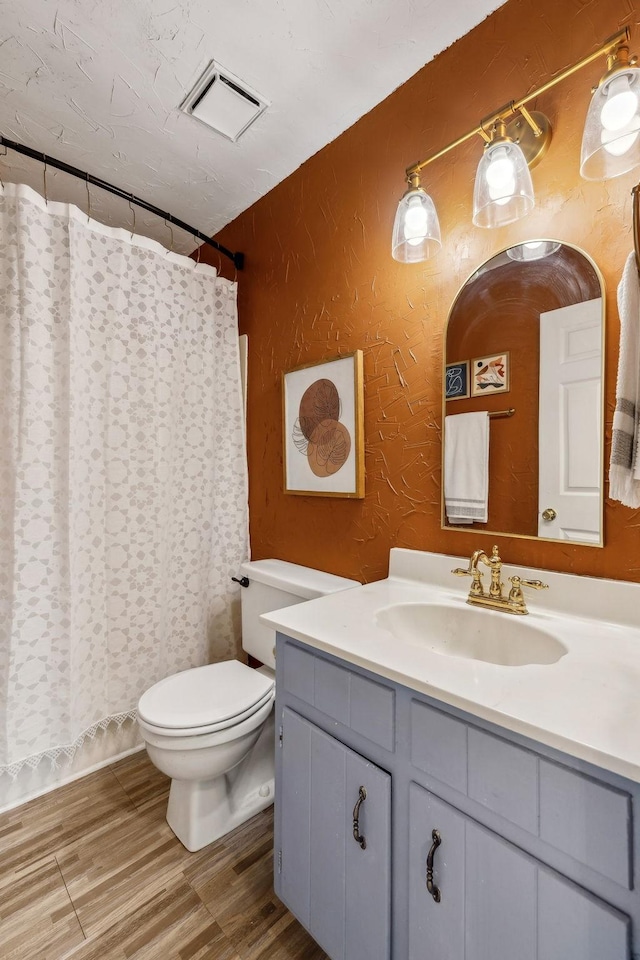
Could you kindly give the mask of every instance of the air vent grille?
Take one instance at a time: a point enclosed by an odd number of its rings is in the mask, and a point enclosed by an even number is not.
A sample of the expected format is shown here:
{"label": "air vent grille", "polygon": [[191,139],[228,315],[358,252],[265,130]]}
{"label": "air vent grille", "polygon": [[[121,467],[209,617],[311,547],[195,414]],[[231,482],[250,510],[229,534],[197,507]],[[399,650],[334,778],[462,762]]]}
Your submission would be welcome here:
{"label": "air vent grille", "polygon": [[265,110],[269,103],[242,81],[220,65],[212,61],[200,77],[192,90],[181,105],[181,109],[234,143]]}

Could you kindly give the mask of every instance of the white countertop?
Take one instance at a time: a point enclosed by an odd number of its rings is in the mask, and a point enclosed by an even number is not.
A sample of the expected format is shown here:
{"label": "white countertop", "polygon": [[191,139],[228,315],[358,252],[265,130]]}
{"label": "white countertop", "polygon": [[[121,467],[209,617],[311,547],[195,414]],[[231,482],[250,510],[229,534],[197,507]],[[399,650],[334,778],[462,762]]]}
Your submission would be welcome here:
{"label": "white countertop", "polygon": [[470,580],[452,577],[452,566],[467,566],[469,559],[398,549],[391,550],[390,578],[263,615],[262,622],[294,638],[452,706],[640,783],[640,584],[552,573],[504,564],[503,579],[512,574],[543,579],[551,588],[541,593],[526,592],[529,611],[527,622],[557,636],[569,652],[554,664],[509,667],[434,653],[417,643],[400,641],[376,622],[376,611],[393,604],[425,602],[465,605]]}

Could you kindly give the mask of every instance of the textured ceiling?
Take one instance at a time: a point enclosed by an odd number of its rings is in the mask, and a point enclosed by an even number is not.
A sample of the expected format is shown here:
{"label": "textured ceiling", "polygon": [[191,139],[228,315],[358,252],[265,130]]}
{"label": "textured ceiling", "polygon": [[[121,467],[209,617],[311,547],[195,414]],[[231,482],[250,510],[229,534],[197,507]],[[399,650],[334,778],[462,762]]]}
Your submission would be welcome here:
{"label": "textured ceiling", "polygon": [[[212,235],[388,95],[437,54],[500,6],[504,0],[273,0],[85,0],[1,0],[0,5],[0,133],[113,182]],[[272,105],[236,144],[229,142],[177,109],[201,70],[213,58],[269,100]],[[126,202],[91,189],[91,214],[109,223],[134,229],[186,253],[194,248],[194,239],[176,229],[173,238],[165,224],[137,210],[135,222]],[[10,152],[0,159],[0,173],[6,180],[26,182],[43,192],[42,166]],[[46,177],[49,198],[74,202],[87,209],[86,186],[50,169]]]}

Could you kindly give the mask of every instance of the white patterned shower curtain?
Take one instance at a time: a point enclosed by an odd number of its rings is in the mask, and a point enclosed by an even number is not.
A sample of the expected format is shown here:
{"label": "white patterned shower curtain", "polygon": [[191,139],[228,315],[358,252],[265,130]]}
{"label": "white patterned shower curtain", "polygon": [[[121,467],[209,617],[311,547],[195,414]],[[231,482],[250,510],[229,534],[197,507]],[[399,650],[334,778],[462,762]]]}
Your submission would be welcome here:
{"label": "white patterned shower curtain", "polygon": [[46,202],[27,187],[5,186],[0,194],[0,772],[10,773],[75,750],[86,735],[111,721],[131,716],[140,695],[150,684],[175,671],[236,655],[237,589],[229,580],[247,554],[247,505],[235,285],[216,276],[215,269],[163,250],[157,243],[100,225],[73,207]]}

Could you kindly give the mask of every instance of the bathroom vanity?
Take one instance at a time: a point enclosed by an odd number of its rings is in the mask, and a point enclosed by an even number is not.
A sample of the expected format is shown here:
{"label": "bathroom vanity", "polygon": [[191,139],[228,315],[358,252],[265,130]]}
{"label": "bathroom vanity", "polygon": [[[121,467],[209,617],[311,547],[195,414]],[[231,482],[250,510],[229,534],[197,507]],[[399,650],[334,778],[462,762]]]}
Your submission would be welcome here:
{"label": "bathroom vanity", "polygon": [[[603,600],[604,582],[545,573],[552,589],[530,621],[556,637],[567,652],[556,661],[510,666],[432,652],[426,643],[391,634],[384,612],[401,605],[451,603],[452,616],[466,597],[445,578],[458,559],[393,550],[389,579],[265,617],[278,630],[275,891],[333,960],[636,960],[640,955],[640,895],[638,888],[640,773],[640,712],[637,703],[640,632],[632,626],[640,588],[631,584],[609,584]],[[591,619],[585,589],[604,616],[616,610],[620,622]],[[478,610],[490,630],[496,616],[514,625],[520,619]],[[562,592],[563,613],[553,609],[553,590]],[[412,580],[417,562],[422,579]]]}

